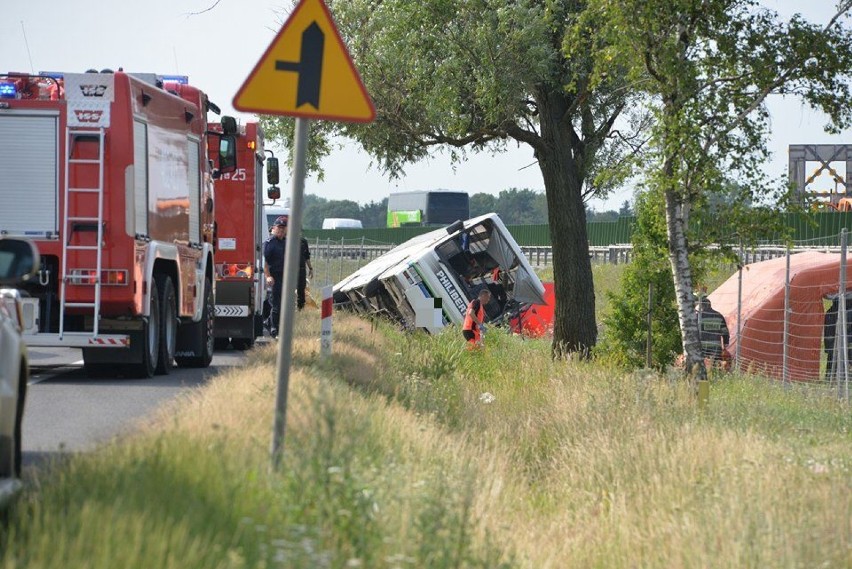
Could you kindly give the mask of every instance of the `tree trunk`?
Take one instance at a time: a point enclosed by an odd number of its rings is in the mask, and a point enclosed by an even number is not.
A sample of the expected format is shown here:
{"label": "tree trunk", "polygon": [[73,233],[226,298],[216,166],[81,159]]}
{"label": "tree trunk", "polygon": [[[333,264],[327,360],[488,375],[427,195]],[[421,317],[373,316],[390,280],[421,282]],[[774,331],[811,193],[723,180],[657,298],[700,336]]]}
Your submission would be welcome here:
{"label": "tree trunk", "polygon": [[[670,189],[665,194],[665,202],[669,257],[672,269],[680,328],[685,357],[686,372],[700,380],[706,379],[706,370],[702,356],[695,298],[693,291],[691,269],[688,257],[688,244],[686,235],[687,211],[676,192]],[[664,168],[671,169],[668,164]]]}
{"label": "tree trunk", "polygon": [[588,357],[597,339],[597,326],[595,318],[595,298],[587,233],[585,207],[582,197],[583,175],[575,157],[581,153],[581,149],[573,146],[570,127],[563,124],[567,103],[560,93],[545,93],[538,99],[541,133],[544,148],[538,148],[536,152],[546,191],[553,257],[555,297],[555,312],[552,351],[553,357],[560,358],[577,351],[582,357]]}

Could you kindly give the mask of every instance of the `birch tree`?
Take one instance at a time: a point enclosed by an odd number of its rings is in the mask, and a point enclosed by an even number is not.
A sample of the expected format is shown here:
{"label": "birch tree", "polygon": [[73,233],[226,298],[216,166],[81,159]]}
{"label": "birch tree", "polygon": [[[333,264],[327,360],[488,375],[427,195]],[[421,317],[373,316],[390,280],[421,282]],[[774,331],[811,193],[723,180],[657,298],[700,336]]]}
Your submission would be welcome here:
{"label": "birch tree", "polygon": [[664,196],[668,254],[673,276],[679,324],[688,371],[700,379],[706,377],[700,346],[690,254],[689,223],[696,209],[704,206],[709,195],[723,191],[731,178],[737,178],[742,188],[755,193],[758,201],[768,186],[760,170],[767,157],[766,141],[771,122],[765,102],[770,95],[795,96],[829,115],[828,131],[837,131],[849,125],[852,108],[849,77],[852,70],[852,35],[845,19],[852,6],[852,0],[842,0],[829,22],[815,26],[798,15],[787,21],[752,0],[590,0],[587,16],[603,24],[600,30],[608,47],[596,62],[596,74],[605,76],[612,62],[629,69],[634,86],[649,96],[655,117],[649,159],[645,171],[647,183]]}

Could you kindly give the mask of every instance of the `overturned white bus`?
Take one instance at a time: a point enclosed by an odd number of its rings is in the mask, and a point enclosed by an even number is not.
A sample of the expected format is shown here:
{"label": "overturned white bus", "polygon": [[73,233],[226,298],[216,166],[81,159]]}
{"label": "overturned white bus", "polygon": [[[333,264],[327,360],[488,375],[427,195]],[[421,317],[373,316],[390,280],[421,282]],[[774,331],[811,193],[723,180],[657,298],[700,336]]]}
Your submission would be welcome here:
{"label": "overturned white bus", "polygon": [[449,324],[462,324],[468,302],[484,287],[492,291],[491,301],[486,307],[488,321],[492,322],[517,313],[533,304],[545,304],[543,286],[516,242],[498,216],[491,213],[418,236],[400,245],[366,265],[334,286],[334,306],[365,314],[382,314],[398,322],[405,328],[422,328],[434,334]]}

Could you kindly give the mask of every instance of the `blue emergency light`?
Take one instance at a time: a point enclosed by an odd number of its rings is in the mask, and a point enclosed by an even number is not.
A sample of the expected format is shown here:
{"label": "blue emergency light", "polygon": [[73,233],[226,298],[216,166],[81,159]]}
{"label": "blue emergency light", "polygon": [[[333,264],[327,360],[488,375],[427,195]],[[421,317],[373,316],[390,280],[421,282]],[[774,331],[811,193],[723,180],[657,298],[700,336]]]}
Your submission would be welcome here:
{"label": "blue emergency light", "polygon": [[9,99],[13,99],[17,97],[17,92],[14,83],[4,83],[0,82],[0,98]]}
{"label": "blue emergency light", "polygon": [[171,82],[180,84],[185,85],[189,84],[188,76],[176,75],[160,75],[159,78],[162,82]]}

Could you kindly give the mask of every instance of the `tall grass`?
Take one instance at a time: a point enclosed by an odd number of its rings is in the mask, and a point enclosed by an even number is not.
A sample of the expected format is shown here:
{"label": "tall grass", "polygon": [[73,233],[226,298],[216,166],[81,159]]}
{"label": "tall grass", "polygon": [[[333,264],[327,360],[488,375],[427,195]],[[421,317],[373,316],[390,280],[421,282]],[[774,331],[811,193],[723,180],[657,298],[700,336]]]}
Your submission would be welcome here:
{"label": "tall grass", "polygon": [[[1,567],[335,567],[498,567],[512,557],[503,548],[491,545],[474,516],[474,471],[458,458],[467,454],[464,440],[447,439],[441,427],[379,397],[364,396],[353,390],[342,380],[375,374],[376,357],[360,347],[338,345],[338,357],[324,365],[317,359],[316,312],[299,319],[293,353],[298,364],[291,378],[287,436],[282,473],[270,473],[268,455],[275,389],[274,346],[256,350],[248,366],[216,377],[205,386],[161,410],[133,436],[109,444],[94,453],[72,457],[34,475],[24,496],[11,512],[0,539]],[[365,325],[358,320],[337,327],[340,337],[363,336]]]}
{"label": "tall grass", "polygon": [[435,336],[407,335],[389,326],[336,315],[334,357],[325,362],[318,358],[318,318],[315,312],[300,315],[297,326],[283,471],[273,475],[267,468],[274,388],[274,346],[256,349],[246,369],[231,371],[162,410],[136,435],[38,474],[3,534],[1,567],[757,567],[843,567],[852,565],[852,417],[848,408],[832,400],[746,377],[730,376],[713,381],[709,407],[699,412],[691,389],[676,377],[626,372],[583,361],[553,362],[547,340],[524,340],[493,329],[483,350],[467,352],[457,329]]}
{"label": "tall grass", "polygon": [[[483,352],[462,352],[459,339],[449,335],[421,339],[410,352],[411,341],[393,332],[389,336],[402,355],[395,360],[395,381],[378,380],[378,389],[394,394],[415,412],[428,414],[454,432],[506,458],[506,462],[481,463],[471,456],[483,480],[499,480],[502,491],[496,498],[488,488],[481,493],[483,523],[529,567],[741,567],[850,566],[852,562],[850,410],[831,399],[786,391],[764,380],[734,376],[713,382],[709,409],[699,413],[691,389],[678,379],[640,373],[630,374],[583,362],[557,363],[547,359],[547,341],[523,341],[507,335],[491,335]],[[435,407],[436,393],[455,392],[458,404]],[[445,369],[447,360],[457,362],[454,369],[430,380],[422,369]],[[461,357],[447,358],[455,345]]]}

